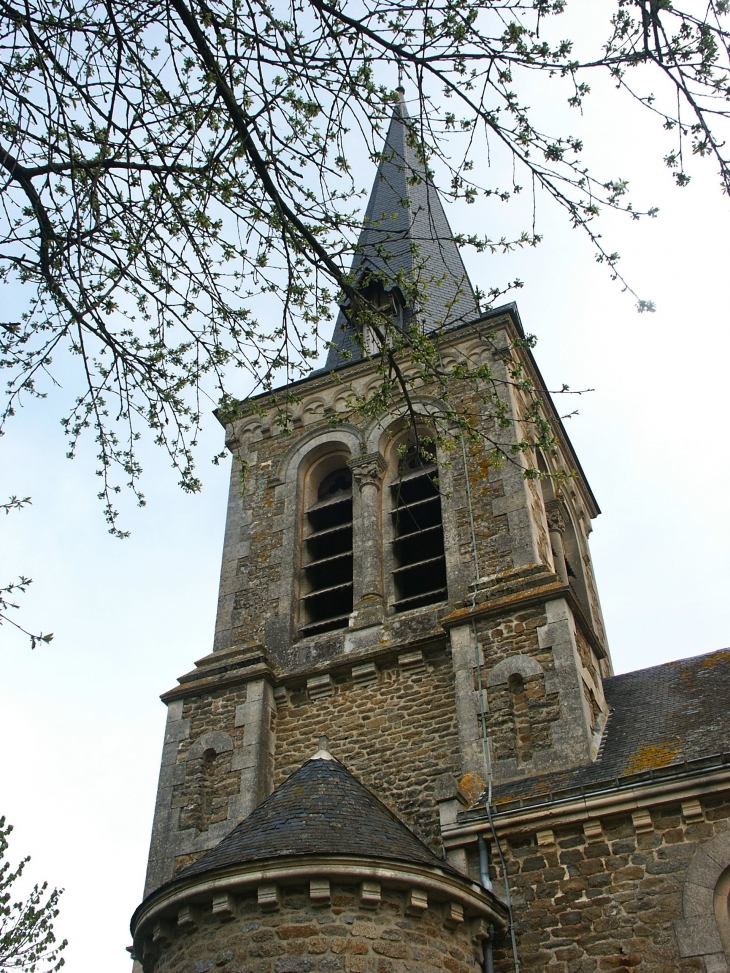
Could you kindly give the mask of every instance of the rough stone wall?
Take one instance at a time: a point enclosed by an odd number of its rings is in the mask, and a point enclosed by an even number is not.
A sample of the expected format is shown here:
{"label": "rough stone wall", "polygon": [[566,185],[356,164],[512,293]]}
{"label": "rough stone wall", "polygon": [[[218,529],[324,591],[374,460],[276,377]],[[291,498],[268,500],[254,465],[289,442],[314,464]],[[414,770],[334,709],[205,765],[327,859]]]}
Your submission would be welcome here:
{"label": "rough stone wall", "polygon": [[306,889],[281,890],[282,906],[276,913],[262,913],[253,895],[237,900],[235,917],[224,924],[207,910],[198,929],[191,934],[177,933],[153,967],[155,973],[263,973],[424,973],[434,971],[449,973],[474,973],[479,970],[466,922],[453,931],[444,927],[442,909],[435,903],[418,919],[405,916],[404,894],[383,890],[382,900],[376,911],[359,911],[357,889],[349,887],[333,887],[331,905],[323,908],[312,905]]}
{"label": "rough stone wall", "polygon": [[582,664],[590,676],[596,689],[600,692],[601,680],[598,669],[598,661],[593,651],[581,631],[577,629],[576,634],[576,642],[580,659]]}
{"label": "rough stone wall", "polygon": [[[235,726],[236,707],[243,704],[246,698],[246,685],[227,692],[219,692],[185,701],[183,708],[183,719],[190,719],[190,738],[181,742],[178,753],[178,763],[184,767],[184,779],[173,787],[172,807],[180,809],[179,830],[194,828],[200,832],[207,831],[211,825],[227,817],[229,799],[240,792],[241,774],[232,767],[233,752],[242,746],[244,728]],[[227,733],[234,747],[214,754],[210,748],[198,748],[188,757],[189,752],[195,743],[210,732]]]}
{"label": "rough stone wall", "polygon": [[520,654],[528,655],[536,660],[546,672],[553,668],[553,659],[550,647],[544,647],[539,644],[538,629],[548,624],[544,606],[537,606],[526,609],[515,614],[495,619],[480,620],[477,624],[478,639],[484,655],[485,675],[505,658]]}
{"label": "rough stone wall", "polygon": [[490,688],[488,692],[488,731],[494,760],[499,761],[514,758],[520,763],[533,759],[535,755],[552,747],[551,725],[560,718],[560,709],[557,693],[546,694],[544,674],[527,677],[521,686],[516,688],[509,684]]}
{"label": "rough stone wall", "polygon": [[329,739],[331,750],[359,779],[403,818],[421,838],[440,851],[437,807],[433,798],[434,781],[442,774],[460,775],[460,761],[454,702],[453,674],[449,655],[442,651],[426,656],[426,662],[410,667],[392,665],[384,668],[370,685],[355,685],[350,677],[332,685],[332,695],[311,699],[303,692],[289,693],[278,709],[277,718],[274,785],[278,785],[312,755],[318,736],[324,733]]}
{"label": "rough stone wall", "polygon": [[[702,801],[702,814],[686,817],[680,804],[651,809],[651,820],[626,814],[603,819],[599,833],[588,837],[581,825],[569,825],[527,837],[502,841],[510,883],[521,968],[557,973],[706,973],[702,956],[683,956],[674,925],[683,916],[683,886],[693,855],[714,836],[730,832],[730,794]],[[496,973],[511,973],[513,966],[508,942],[499,939],[495,953]],[[491,869],[497,895],[504,890],[497,870]],[[472,852],[469,871],[478,875],[478,863]]]}
{"label": "rough stone wall", "polygon": [[282,531],[272,529],[276,518],[284,513],[283,501],[277,499],[268,484],[272,468],[288,444],[283,437],[275,434],[256,443],[256,452],[249,455],[249,466],[245,479],[245,495],[240,498],[243,519],[249,523],[242,524],[240,539],[243,543],[243,549],[236,561],[235,590],[231,620],[231,644],[252,642],[263,639],[267,620],[276,614],[278,609],[276,586],[279,581],[282,568],[281,559]]}
{"label": "rough stone wall", "polygon": [[153,826],[145,891],[147,895],[220,841],[270,793],[273,762],[273,695],[270,683],[259,677],[244,683],[169,702],[168,718]]}
{"label": "rough stone wall", "polygon": [[[478,623],[477,630],[485,664],[482,673],[482,684],[487,687],[486,719],[488,736],[491,742],[493,759],[497,762],[512,759],[521,765],[553,747],[551,725],[561,718],[558,693],[546,685],[545,674],[554,670],[552,647],[539,645],[538,629],[546,625],[547,621],[544,606],[536,606],[510,616]],[[489,673],[500,663],[504,663],[514,656],[526,656],[538,663],[542,671],[522,675],[518,684],[505,679],[489,686]]]}

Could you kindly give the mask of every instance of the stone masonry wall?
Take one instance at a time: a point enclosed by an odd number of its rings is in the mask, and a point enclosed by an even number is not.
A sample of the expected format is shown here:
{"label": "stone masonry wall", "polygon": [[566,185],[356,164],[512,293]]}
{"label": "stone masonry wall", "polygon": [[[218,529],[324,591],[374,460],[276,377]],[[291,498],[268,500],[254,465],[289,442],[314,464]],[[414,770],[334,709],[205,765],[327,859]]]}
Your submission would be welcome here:
{"label": "stone masonry wall", "polygon": [[559,719],[560,709],[556,693],[546,694],[544,675],[536,675],[526,679],[518,692],[510,686],[491,687],[488,691],[488,730],[492,748],[492,756],[495,761],[515,758],[520,762],[531,760],[537,752],[550,749],[552,745],[550,726]]}
{"label": "stone masonry wall", "polygon": [[196,741],[209,732],[228,733],[235,748],[241,747],[244,729],[235,725],[236,707],[243,704],[246,698],[246,686],[227,692],[221,692],[187,700],[183,707],[183,719],[190,719],[190,738],[181,743],[178,753],[178,761],[185,764],[185,779],[173,788],[172,806],[180,808],[179,824],[180,830],[193,827],[202,832],[208,830],[210,825],[226,818],[229,798],[240,791],[241,774],[232,767],[232,750],[216,754],[206,750],[188,759],[188,752]]}
{"label": "stone masonry wall", "polygon": [[488,687],[486,708],[487,732],[492,745],[492,755],[495,762],[514,758],[520,764],[533,759],[535,755],[552,747],[551,725],[560,719],[560,706],[557,692],[546,689],[545,673],[555,669],[551,646],[540,646],[537,631],[547,623],[544,606],[527,609],[512,616],[478,622],[477,630],[485,664],[482,673],[483,686],[487,686],[489,673],[496,666],[514,656],[527,656],[537,662],[544,671],[524,676],[518,692],[511,683],[505,681]]}
{"label": "stone masonry wall", "polygon": [[354,774],[402,817],[420,837],[440,852],[437,807],[433,797],[434,782],[442,774],[460,775],[460,763],[454,699],[453,674],[448,653],[441,651],[427,656],[427,661],[412,668],[392,665],[384,668],[369,685],[355,685],[351,679],[333,684],[332,695],[311,699],[303,692],[289,693],[285,703],[280,704],[277,715],[274,786],[278,785],[312,755],[320,735],[327,735],[331,752]]}
{"label": "stone masonry wall", "polygon": [[[302,528],[299,472],[308,468],[308,452],[320,450],[326,441],[346,441],[345,454],[384,449],[392,417],[383,417],[382,425],[358,416],[347,408],[340,385],[326,376],[300,387],[301,401],[292,404],[286,427],[277,426],[276,412],[245,416],[236,422],[229,441],[237,456],[232,475],[215,648],[263,640],[270,652],[283,652],[297,635],[299,575],[298,536]],[[497,429],[492,419],[482,418],[481,442],[468,445],[468,474],[480,577],[497,578],[507,572],[550,560],[537,490],[525,481],[519,463],[494,464],[489,455],[489,442],[498,441],[508,449],[526,434],[517,422]],[[458,446],[440,458],[443,487],[449,501],[444,504],[444,524],[451,603],[460,604],[468,598],[475,573],[468,492],[461,451]],[[495,355],[493,341],[507,349],[506,318],[489,338],[469,332],[451,337],[452,347],[444,350],[444,361],[468,360],[471,367],[487,363],[499,380],[507,377],[500,353]],[[456,380],[452,389],[453,401],[464,413],[482,417],[488,411],[474,385]],[[357,394],[365,394],[377,379],[369,365],[354,365],[348,378]],[[439,389],[426,387],[416,390],[416,405],[427,414]],[[389,510],[391,495],[385,489],[380,495],[384,511]],[[239,473],[239,460],[248,465],[244,490]],[[385,601],[393,599],[392,583],[385,577]],[[506,403],[509,415],[517,404],[511,399]],[[570,467],[571,462],[561,456],[560,464]],[[364,525],[366,534],[374,525]]]}
{"label": "stone masonry wall", "polygon": [[[580,824],[568,825],[527,837],[503,840],[502,847],[507,861],[521,969],[552,973],[706,973],[701,956],[681,956],[674,924],[683,917],[682,892],[689,865],[697,850],[715,836],[730,832],[730,793],[702,800],[701,812],[686,816],[680,804],[652,808],[649,819],[644,811],[603,818],[597,832],[588,834]],[[510,946],[503,938],[495,951],[496,973],[512,973],[513,966]],[[503,891],[497,870],[491,869],[497,895]],[[471,851],[470,872],[478,875],[478,861]],[[586,827],[595,829],[596,821]]]}
{"label": "stone masonry wall", "polygon": [[326,973],[474,973],[479,970],[467,923],[452,931],[445,927],[441,906],[435,903],[419,918],[406,917],[403,893],[383,890],[382,900],[376,911],[359,911],[357,888],[333,887],[331,905],[323,908],[312,905],[306,888],[281,890],[281,909],[273,914],[262,913],[253,895],[237,899],[235,917],[224,924],[208,910],[194,933],[173,933],[173,940],[154,965],[154,973]]}

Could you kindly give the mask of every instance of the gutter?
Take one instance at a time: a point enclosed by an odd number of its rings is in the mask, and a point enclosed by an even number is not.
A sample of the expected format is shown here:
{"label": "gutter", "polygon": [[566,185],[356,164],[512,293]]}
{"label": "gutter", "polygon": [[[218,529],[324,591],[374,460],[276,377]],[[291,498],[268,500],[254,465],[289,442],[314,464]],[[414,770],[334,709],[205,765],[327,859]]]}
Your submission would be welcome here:
{"label": "gutter", "polygon": [[[698,797],[730,787],[730,754],[720,754],[716,764],[708,768],[681,770],[671,777],[655,776],[644,782],[621,783],[617,777],[615,786],[561,799],[552,795],[545,795],[540,803],[493,813],[494,825],[501,834],[516,834],[534,831],[548,824],[565,824],[595,819],[611,814],[625,813],[649,807]],[[490,832],[489,822],[482,818],[463,823],[464,817],[475,812],[461,812],[462,823],[442,828],[442,837],[446,848],[452,849],[476,842],[479,835]]]}

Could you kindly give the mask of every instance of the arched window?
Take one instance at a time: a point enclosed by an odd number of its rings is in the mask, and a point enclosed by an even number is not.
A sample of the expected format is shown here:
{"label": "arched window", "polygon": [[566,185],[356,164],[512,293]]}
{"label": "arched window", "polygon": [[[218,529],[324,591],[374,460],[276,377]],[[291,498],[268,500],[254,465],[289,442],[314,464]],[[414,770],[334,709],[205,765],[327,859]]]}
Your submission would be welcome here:
{"label": "arched window", "polygon": [[305,513],[301,596],[303,625],[300,633],[305,636],[347,627],[353,607],[353,538],[352,473],[344,463],[325,475]]}
{"label": "arched window", "polygon": [[565,561],[569,584],[583,608],[590,619],[591,615],[583,561],[576,530],[571,517],[568,515],[564,537]]}
{"label": "arched window", "polygon": [[391,486],[394,566],[393,575],[395,594],[394,610],[399,612],[444,601],[447,595],[447,585],[441,505],[435,451],[422,445],[411,447],[399,463],[399,476]]}

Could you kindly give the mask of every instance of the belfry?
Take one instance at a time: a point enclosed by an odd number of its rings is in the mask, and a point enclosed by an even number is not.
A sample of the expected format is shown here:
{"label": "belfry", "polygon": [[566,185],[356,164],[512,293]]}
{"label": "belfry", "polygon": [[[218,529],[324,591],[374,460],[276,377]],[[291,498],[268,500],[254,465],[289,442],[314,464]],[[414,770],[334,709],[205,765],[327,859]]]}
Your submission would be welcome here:
{"label": "belfry", "polygon": [[[614,677],[590,554],[589,535],[599,508],[536,366],[515,304],[481,312],[437,192],[424,169],[402,98],[394,109],[353,265],[353,277],[401,330],[416,329],[436,348],[441,369],[455,376],[452,401],[472,414],[474,434],[447,447],[433,429],[449,412],[437,385],[412,378],[409,420],[400,408],[374,416],[352,408],[380,385],[377,343],[369,333],[357,334],[343,305],[325,367],[288,388],[286,436],[278,423],[282,400],[267,392],[225,426],[233,460],[214,647],[165,695],[167,722],[144,899],[133,916],[134,957],[144,973],[402,973],[543,970],[556,973],[705,971],[727,973],[730,968],[730,651]],[[500,393],[500,441],[524,462],[493,462],[494,416],[480,413],[474,385],[458,377],[483,369]],[[528,379],[551,431],[552,448],[525,447],[531,403],[514,371]],[[414,375],[405,351],[399,364],[406,378]],[[544,475],[525,478],[526,465]]]}

